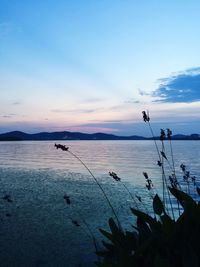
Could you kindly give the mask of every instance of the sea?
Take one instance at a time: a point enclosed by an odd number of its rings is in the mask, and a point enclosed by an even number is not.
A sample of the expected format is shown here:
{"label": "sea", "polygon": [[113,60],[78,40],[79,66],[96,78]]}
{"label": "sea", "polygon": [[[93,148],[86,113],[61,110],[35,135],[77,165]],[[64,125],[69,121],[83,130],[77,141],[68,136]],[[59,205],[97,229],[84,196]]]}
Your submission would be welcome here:
{"label": "sea", "polygon": [[[94,263],[97,259],[92,239],[92,235],[96,239],[98,248],[102,248],[102,240],[106,240],[99,231],[100,228],[109,230],[108,219],[114,215],[103,194],[102,188],[115,211],[120,222],[126,230],[132,229],[136,219],[131,212],[130,207],[152,212],[152,195],[157,193],[162,195],[162,186],[161,171],[157,163],[159,158],[153,141],[16,141],[11,142],[0,142],[0,267],[37,267],[41,266],[56,267],[86,267],[95,266]],[[191,175],[195,175],[198,183],[200,175],[200,141],[172,141],[172,153],[170,143],[165,141],[165,154],[168,160],[164,164],[166,176],[170,176],[174,164],[177,177],[182,181],[183,174],[179,165],[184,164]],[[146,187],[146,180],[142,172],[147,173],[153,184],[153,189],[149,191]],[[55,143],[68,146],[70,151],[63,151],[55,148]],[[115,172],[121,181],[115,181],[108,172]],[[66,201],[66,195],[70,200],[70,205]],[[162,146],[158,140],[159,151]],[[141,198],[142,202],[138,201],[137,197]]]}

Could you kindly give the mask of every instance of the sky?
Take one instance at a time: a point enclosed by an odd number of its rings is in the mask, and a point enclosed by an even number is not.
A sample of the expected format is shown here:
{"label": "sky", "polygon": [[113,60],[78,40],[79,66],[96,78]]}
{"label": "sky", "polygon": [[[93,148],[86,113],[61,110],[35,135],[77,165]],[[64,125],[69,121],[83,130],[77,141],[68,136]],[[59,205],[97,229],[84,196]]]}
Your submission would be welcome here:
{"label": "sky", "polygon": [[177,0],[162,1],[158,0],[83,0],[0,0],[0,133],[17,130],[33,133],[47,131],[79,131],[89,133],[102,132],[120,135],[150,135],[146,125],[142,120],[142,110],[149,110],[152,125],[157,133],[160,128],[171,128],[174,134],[180,133],[185,134],[200,133],[200,30],[200,2],[196,0],[187,1]]}

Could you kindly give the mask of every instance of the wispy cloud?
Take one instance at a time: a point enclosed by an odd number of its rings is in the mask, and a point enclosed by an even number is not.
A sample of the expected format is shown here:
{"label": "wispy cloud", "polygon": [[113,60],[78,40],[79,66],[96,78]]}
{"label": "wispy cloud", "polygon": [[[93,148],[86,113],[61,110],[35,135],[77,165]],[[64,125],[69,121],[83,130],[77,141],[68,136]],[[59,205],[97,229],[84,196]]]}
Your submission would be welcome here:
{"label": "wispy cloud", "polygon": [[134,98],[131,98],[127,100],[123,103],[128,104],[139,104],[140,102],[140,101]]}
{"label": "wispy cloud", "polygon": [[88,98],[83,101],[85,103],[96,103],[104,101],[104,99],[102,98]]}
{"label": "wispy cloud", "polygon": [[17,101],[15,102],[13,102],[12,105],[21,105],[21,102]]}
{"label": "wispy cloud", "polygon": [[94,126],[96,122],[97,124],[101,123],[123,123],[130,122],[130,120],[126,120],[122,119],[124,120],[116,119],[117,120],[113,119],[114,120],[110,119],[112,120],[89,120],[89,124],[83,124],[86,125],[90,125],[92,123]]}
{"label": "wispy cloud", "polygon": [[101,125],[97,126],[93,125],[82,125],[78,126],[79,125],[75,126],[68,126],[67,129],[69,131],[75,131],[89,133],[95,133],[99,132],[104,133],[114,133],[119,132],[119,129],[116,128],[106,127],[106,125],[102,125],[101,127]]}
{"label": "wispy cloud", "polygon": [[149,93],[148,93],[144,90],[138,89],[138,92],[140,96],[149,96],[151,94]]}
{"label": "wispy cloud", "polygon": [[165,78],[159,80],[160,84],[158,88],[154,91],[152,93],[153,98],[157,99],[153,101],[159,102],[174,103],[188,103],[195,102],[200,100],[200,90],[199,92],[200,84],[200,67],[196,67],[198,68],[194,68],[186,70],[180,73],[174,74],[172,76]]}
{"label": "wispy cloud", "polygon": [[133,128],[134,130],[134,134],[139,134],[139,130],[140,130],[143,128],[144,131],[144,126],[143,122],[139,123],[133,123],[132,121],[128,120],[127,121],[123,120],[106,120],[102,121],[98,121],[89,123],[81,124],[80,127],[85,128],[91,128],[91,130],[96,128],[97,129],[105,129],[104,132],[110,132],[117,133],[120,135],[132,135],[133,133]]}
{"label": "wispy cloud", "polygon": [[115,105],[108,108],[108,110],[116,111],[121,110],[123,110],[125,105],[123,104],[118,104],[120,105]]}
{"label": "wispy cloud", "polygon": [[11,118],[13,116],[7,115],[3,115],[2,118]]}
{"label": "wispy cloud", "polygon": [[11,114],[6,114],[0,115],[0,117],[5,118],[7,119],[12,118],[17,115],[13,113],[9,113]]}
{"label": "wispy cloud", "polygon": [[68,109],[70,110],[66,109],[52,109],[51,112],[58,113],[63,113],[78,114],[84,114],[93,113],[100,110],[99,107],[97,110],[97,108],[95,109],[70,109],[72,110]]}

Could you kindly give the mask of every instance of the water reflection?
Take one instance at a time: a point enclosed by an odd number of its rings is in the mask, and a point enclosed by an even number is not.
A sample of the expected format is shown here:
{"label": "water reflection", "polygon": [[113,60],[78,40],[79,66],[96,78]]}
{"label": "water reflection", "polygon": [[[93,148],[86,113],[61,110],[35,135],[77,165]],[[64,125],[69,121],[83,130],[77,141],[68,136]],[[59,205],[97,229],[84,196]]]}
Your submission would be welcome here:
{"label": "water reflection", "polygon": [[[1,185],[0,192],[1,196],[8,194],[12,197],[13,203],[0,202],[1,225],[0,232],[2,237],[0,242],[3,247],[3,254],[1,254],[1,262],[11,261],[7,266],[65,266],[72,267],[76,266],[81,262],[85,262],[83,266],[89,266],[93,249],[92,244],[80,229],[74,228],[69,218],[77,219],[75,210],[80,210],[89,223],[94,232],[98,235],[98,227],[107,227],[107,219],[111,216],[111,212],[98,188],[88,173],[78,161],[65,152],[56,150],[53,142],[0,142],[0,179]],[[158,192],[161,187],[160,168],[156,165],[158,160],[154,146],[151,141],[70,141],[61,143],[66,145],[83,160],[99,180],[104,188],[125,227],[130,227],[130,222],[134,223],[129,207],[135,205],[121,185],[113,180],[107,172],[115,171],[128,187],[130,191],[142,197],[147,208],[151,207],[150,197],[145,187],[145,181],[143,171],[147,172]],[[182,175],[179,167],[182,162],[188,167],[192,174],[199,176],[200,141],[177,141],[173,143],[175,163],[178,176]],[[65,194],[69,195],[73,204],[68,208],[62,198]],[[12,217],[6,218],[5,213],[10,213]],[[166,155],[170,154],[166,149]]]}

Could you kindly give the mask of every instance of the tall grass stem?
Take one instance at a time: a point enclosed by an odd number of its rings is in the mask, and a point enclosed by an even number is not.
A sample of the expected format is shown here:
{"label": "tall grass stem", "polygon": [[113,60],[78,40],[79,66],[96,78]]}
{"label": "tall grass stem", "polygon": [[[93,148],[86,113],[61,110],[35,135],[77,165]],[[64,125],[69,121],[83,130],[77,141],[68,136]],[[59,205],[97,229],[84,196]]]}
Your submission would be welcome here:
{"label": "tall grass stem", "polygon": [[74,157],[85,167],[92,177],[100,189],[104,196],[107,202],[110,207],[117,222],[120,229],[122,229],[121,226],[120,222],[116,213],[108,197],[107,196],[107,195],[101,185],[91,171],[83,161],[75,154],[69,150],[67,152],[69,153]]}

